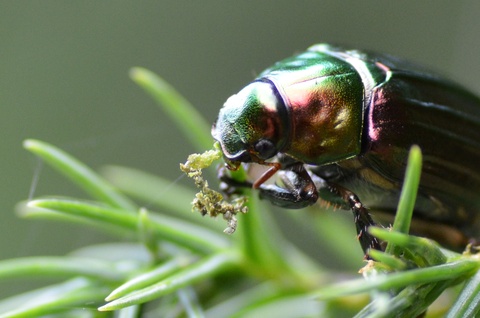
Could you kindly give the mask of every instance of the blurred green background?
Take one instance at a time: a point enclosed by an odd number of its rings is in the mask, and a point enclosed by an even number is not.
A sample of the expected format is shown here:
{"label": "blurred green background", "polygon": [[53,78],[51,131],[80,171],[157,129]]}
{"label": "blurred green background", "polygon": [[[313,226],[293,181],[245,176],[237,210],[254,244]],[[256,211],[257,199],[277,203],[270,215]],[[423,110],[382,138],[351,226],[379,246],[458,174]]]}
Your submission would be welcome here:
{"label": "blurred green background", "polygon": [[[329,42],[390,53],[425,64],[462,83],[476,92],[480,93],[480,2],[467,1],[176,1],[78,1],[74,2],[46,1],[29,2],[5,1],[0,4],[0,72],[1,186],[0,259],[30,255],[60,255],[74,248],[103,239],[94,232],[64,224],[18,219],[14,214],[14,204],[29,197],[33,177],[38,174],[38,183],[33,189],[35,196],[51,194],[85,197],[74,186],[47,167],[39,168],[37,159],[22,149],[21,142],[26,138],[40,139],[61,147],[94,168],[111,163],[136,167],[174,180],[180,176],[178,165],[193,151],[151,99],[128,78],[128,69],[133,66],[142,66],[157,72],[181,92],[212,122],[225,99],[239,90],[257,74],[274,62],[303,50],[314,43]],[[168,189],[158,189],[159,195],[168,195]]]}

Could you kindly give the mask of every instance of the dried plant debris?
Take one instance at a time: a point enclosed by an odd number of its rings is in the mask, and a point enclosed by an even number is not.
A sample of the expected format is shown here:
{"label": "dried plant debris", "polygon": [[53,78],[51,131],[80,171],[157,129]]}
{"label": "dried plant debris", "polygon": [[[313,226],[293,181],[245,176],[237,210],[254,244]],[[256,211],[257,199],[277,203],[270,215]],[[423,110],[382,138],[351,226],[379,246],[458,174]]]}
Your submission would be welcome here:
{"label": "dried plant debris", "polygon": [[223,231],[227,234],[231,234],[235,232],[237,225],[236,213],[247,213],[247,208],[245,205],[246,201],[245,197],[234,198],[230,203],[224,199],[223,195],[216,191],[209,188],[208,181],[203,178],[202,174],[202,170],[212,165],[213,161],[222,158],[222,152],[216,148],[213,150],[209,150],[201,154],[190,154],[185,164],[180,164],[180,169],[194,180],[195,184],[200,191],[197,193],[192,203],[193,209],[199,211],[203,216],[207,214],[212,217],[222,214],[224,219],[227,221],[228,227]]}

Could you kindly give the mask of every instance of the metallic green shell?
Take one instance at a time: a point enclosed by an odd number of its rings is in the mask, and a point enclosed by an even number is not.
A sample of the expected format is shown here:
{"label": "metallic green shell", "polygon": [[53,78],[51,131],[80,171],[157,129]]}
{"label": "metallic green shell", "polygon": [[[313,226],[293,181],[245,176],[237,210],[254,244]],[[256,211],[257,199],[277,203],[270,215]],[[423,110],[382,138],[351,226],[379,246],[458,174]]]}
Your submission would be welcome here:
{"label": "metallic green shell", "polygon": [[263,72],[256,80],[228,100],[220,112],[213,134],[214,138],[220,142],[227,158],[234,160],[246,151],[253,152],[252,147],[261,138],[272,140],[279,151],[306,163],[320,165],[350,158],[359,154],[361,149],[365,105],[369,98],[368,93],[377,82],[384,79],[384,74],[361,59],[362,55],[358,57],[344,54],[327,45],[317,45],[305,52],[279,62]]}

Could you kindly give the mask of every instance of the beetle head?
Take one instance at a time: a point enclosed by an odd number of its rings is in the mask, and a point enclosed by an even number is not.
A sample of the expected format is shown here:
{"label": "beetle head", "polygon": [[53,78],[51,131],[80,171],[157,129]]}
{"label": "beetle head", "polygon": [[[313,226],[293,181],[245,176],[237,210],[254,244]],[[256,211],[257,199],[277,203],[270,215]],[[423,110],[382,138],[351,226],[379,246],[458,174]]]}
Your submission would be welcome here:
{"label": "beetle head", "polygon": [[285,105],[276,88],[271,82],[263,81],[254,81],[238,93],[229,98],[221,109],[217,120],[212,129],[212,136],[220,143],[228,168],[235,169],[242,162],[256,162],[262,164],[268,159],[276,155],[284,146],[288,138],[289,126],[288,114]]}

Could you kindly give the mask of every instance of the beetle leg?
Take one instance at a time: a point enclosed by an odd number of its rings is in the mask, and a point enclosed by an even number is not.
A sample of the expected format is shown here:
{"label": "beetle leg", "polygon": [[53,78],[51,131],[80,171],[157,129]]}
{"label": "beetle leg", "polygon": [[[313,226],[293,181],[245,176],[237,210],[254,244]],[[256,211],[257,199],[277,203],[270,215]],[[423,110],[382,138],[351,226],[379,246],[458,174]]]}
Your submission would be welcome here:
{"label": "beetle leg", "polygon": [[[302,163],[294,161],[290,159],[282,157],[282,170],[278,171],[277,174],[280,185],[274,184],[269,184],[261,183],[258,187],[260,198],[268,200],[273,204],[284,208],[299,209],[314,204],[318,198],[317,188]],[[228,195],[239,193],[239,188],[252,188],[254,183],[248,181],[240,182],[233,180],[228,174],[224,167],[218,169],[218,176],[221,182],[220,187],[222,191]]]}
{"label": "beetle leg", "polygon": [[227,169],[224,165],[220,165],[217,171],[217,176],[220,181],[220,190],[224,193],[228,195],[237,194],[241,194],[241,191],[238,189],[245,188],[252,188],[253,184],[252,182],[247,181],[243,181],[243,182],[235,180],[232,178],[230,176]]}
{"label": "beetle leg", "polygon": [[316,186],[302,163],[296,163],[291,165],[287,168],[278,172],[279,179],[282,185],[269,185],[263,184],[259,187],[260,193],[260,198],[267,199],[277,206],[293,209],[297,209],[312,205],[318,200],[318,192]]}
{"label": "beetle leg", "polygon": [[[357,233],[358,239],[365,254],[365,258],[369,259],[368,250],[371,249],[383,250],[378,239],[368,233],[368,227],[376,225],[369,213],[356,194],[349,190],[332,182],[329,182],[314,174],[309,175],[303,163],[297,162],[292,163],[287,163],[283,169],[277,172],[281,185],[273,184],[261,184],[258,189],[261,199],[269,200],[273,204],[284,208],[297,209],[306,207],[314,204],[320,197],[331,204],[336,205],[353,212]],[[239,188],[252,187],[253,183],[248,181],[242,182],[235,181],[229,177],[225,171],[225,167],[219,170],[219,177],[222,182],[221,187],[224,192],[228,194],[236,193]]]}
{"label": "beetle leg", "polygon": [[277,172],[281,169],[281,164],[277,162],[273,162],[275,163],[263,163],[266,165],[271,167],[258,179],[253,183],[253,188],[256,189],[257,189],[264,183],[269,179]]}
{"label": "beetle leg", "polygon": [[350,191],[338,185],[334,184],[329,184],[330,191],[335,195],[337,195],[342,198],[344,204],[348,206],[352,211],[354,215],[354,219],[356,227],[358,239],[365,254],[365,259],[370,259],[368,252],[369,249],[383,250],[379,240],[375,237],[368,233],[368,228],[371,226],[375,226],[376,224],[371,217],[369,212],[361,202],[357,195]]}

